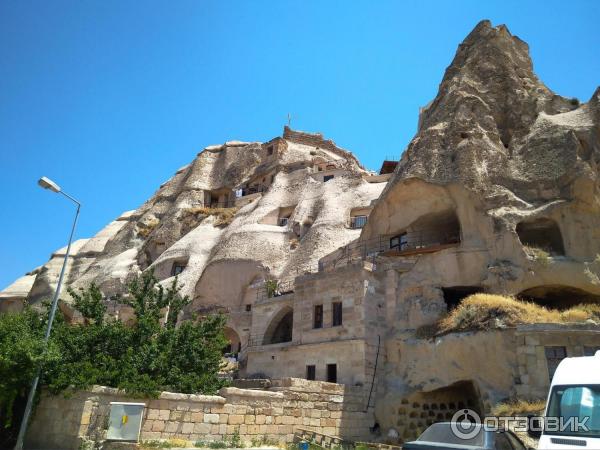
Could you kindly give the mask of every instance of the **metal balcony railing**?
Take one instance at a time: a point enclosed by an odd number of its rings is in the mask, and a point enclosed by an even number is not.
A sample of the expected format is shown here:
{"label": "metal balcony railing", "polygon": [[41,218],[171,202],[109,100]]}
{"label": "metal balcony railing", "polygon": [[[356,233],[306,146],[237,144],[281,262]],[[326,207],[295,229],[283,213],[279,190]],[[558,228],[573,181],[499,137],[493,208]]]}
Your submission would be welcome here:
{"label": "metal balcony railing", "polygon": [[292,342],[292,338],[290,335],[289,340],[279,340],[276,342],[265,343],[264,341],[265,337],[258,335],[251,335],[248,340],[247,344],[244,346],[242,346],[240,353],[245,353],[249,349],[261,347],[267,345],[283,344]]}
{"label": "metal balcony railing", "polygon": [[435,228],[418,230],[391,235],[381,235],[375,238],[354,242],[340,248],[337,257],[323,260],[319,262],[319,271],[325,271],[340,266],[347,265],[360,260],[365,260],[379,255],[390,256],[406,256],[437,251],[460,244],[460,229],[453,224],[447,227],[441,225]]}

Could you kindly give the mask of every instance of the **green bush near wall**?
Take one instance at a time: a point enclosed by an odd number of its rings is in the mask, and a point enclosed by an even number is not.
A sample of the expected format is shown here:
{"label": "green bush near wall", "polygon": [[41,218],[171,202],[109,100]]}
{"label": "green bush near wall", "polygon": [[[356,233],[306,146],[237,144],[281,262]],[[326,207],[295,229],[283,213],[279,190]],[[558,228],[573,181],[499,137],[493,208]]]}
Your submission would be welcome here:
{"label": "green bush near wall", "polygon": [[96,384],[119,388],[134,396],[153,397],[163,390],[185,393],[213,394],[226,384],[218,375],[222,362],[222,350],[227,343],[224,333],[225,317],[219,314],[177,323],[180,312],[189,302],[189,298],[180,296],[176,278],[168,288],[162,287],[150,271],[136,278],[128,285],[128,294],[117,300],[134,310],[134,324],[128,325],[106,315],[106,304],[99,288],[93,284],[87,288],[69,292],[75,308],[82,314],[84,324],[68,325],[59,314],[56,319],[48,346],[44,349],[43,340],[48,312],[26,307],[22,313],[0,314],[0,437],[0,448],[10,447],[16,435],[24,402],[32,379],[39,364],[43,366],[42,385],[52,393],[58,393],[70,387],[85,389]]}

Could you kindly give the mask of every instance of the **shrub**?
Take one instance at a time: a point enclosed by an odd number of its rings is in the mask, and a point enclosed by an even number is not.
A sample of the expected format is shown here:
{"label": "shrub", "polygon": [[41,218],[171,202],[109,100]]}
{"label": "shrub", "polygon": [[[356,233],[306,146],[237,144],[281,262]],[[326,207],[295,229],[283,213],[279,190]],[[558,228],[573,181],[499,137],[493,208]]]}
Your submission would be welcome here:
{"label": "shrub", "polygon": [[265,288],[267,293],[267,297],[270,298],[274,297],[277,292],[278,288],[278,281],[276,280],[265,280]]}
{"label": "shrub", "polygon": [[491,415],[496,416],[526,416],[529,414],[541,415],[545,408],[545,400],[543,399],[533,400],[513,399],[506,402],[499,403],[492,408]]}
{"label": "shrub", "polygon": [[525,250],[529,257],[543,266],[548,266],[552,262],[550,252],[544,249],[537,247],[525,246]]}

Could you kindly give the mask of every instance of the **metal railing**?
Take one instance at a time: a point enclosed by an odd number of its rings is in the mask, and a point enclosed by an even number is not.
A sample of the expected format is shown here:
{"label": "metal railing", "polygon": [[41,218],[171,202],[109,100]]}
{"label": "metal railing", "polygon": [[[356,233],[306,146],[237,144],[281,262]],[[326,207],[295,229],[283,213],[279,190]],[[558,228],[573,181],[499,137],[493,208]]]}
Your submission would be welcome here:
{"label": "metal railing", "polygon": [[387,256],[399,256],[423,253],[434,251],[439,247],[460,244],[460,231],[455,227],[445,229],[442,225],[438,228],[426,229],[391,235],[381,235],[375,238],[354,242],[340,248],[338,256],[330,259],[319,261],[319,271],[323,271],[383,254]]}
{"label": "metal railing", "polygon": [[248,339],[247,345],[243,346],[240,353],[243,353],[247,351],[247,349],[261,347],[267,345],[272,345],[290,343],[292,342],[292,339],[284,341],[266,343],[264,342],[265,338],[264,336],[256,335],[251,335]]}
{"label": "metal railing", "polygon": [[271,298],[279,297],[284,295],[289,294],[294,292],[294,278],[289,280],[280,281],[276,280],[270,280],[264,283],[257,291],[257,301],[262,301]]}

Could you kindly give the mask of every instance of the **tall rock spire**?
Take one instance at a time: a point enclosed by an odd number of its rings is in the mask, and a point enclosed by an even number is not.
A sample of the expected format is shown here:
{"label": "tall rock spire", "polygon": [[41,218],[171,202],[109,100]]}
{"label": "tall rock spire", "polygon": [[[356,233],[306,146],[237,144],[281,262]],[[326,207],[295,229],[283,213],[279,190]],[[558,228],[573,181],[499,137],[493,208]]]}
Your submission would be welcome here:
{"label": "tall rock spire", "polygon": [[[561,116],[571,114],[581,116],[576,121],[591,123],[587,106],[580,107],[579,101],[557,96],[541,82],[534,73],[528,45],[510,32],[505,25],[493,27],[488,20],[480,22],[459,46],[453,61],[446,70],[436,98],[422,110],[417,134],[406,150],[396,172],[396,178],[415,176],[431,181],[444,183],[458,181],[469,187],[490,194],[498,184],[529,200],[537,200],[527,184],[522,181],[544,181],[548,178],[562,178],[565,174],[560,169],[552,170],[553,174],[545,174],[531,166],[522,166],[529,152],[535,151],[538,167],[546,161],[552,164],[557,145],[563,148],[575,143],[565,142],[565,135],[570,132],[567,128],[540,135],[540,126],[560,126]],[[568,171],[577,159],[575,149],[571,159],[568,151],[559,158],[568,157],[564,169]],[[554,140],[537,146],[540,140],[547,141],[551,134]]]}

